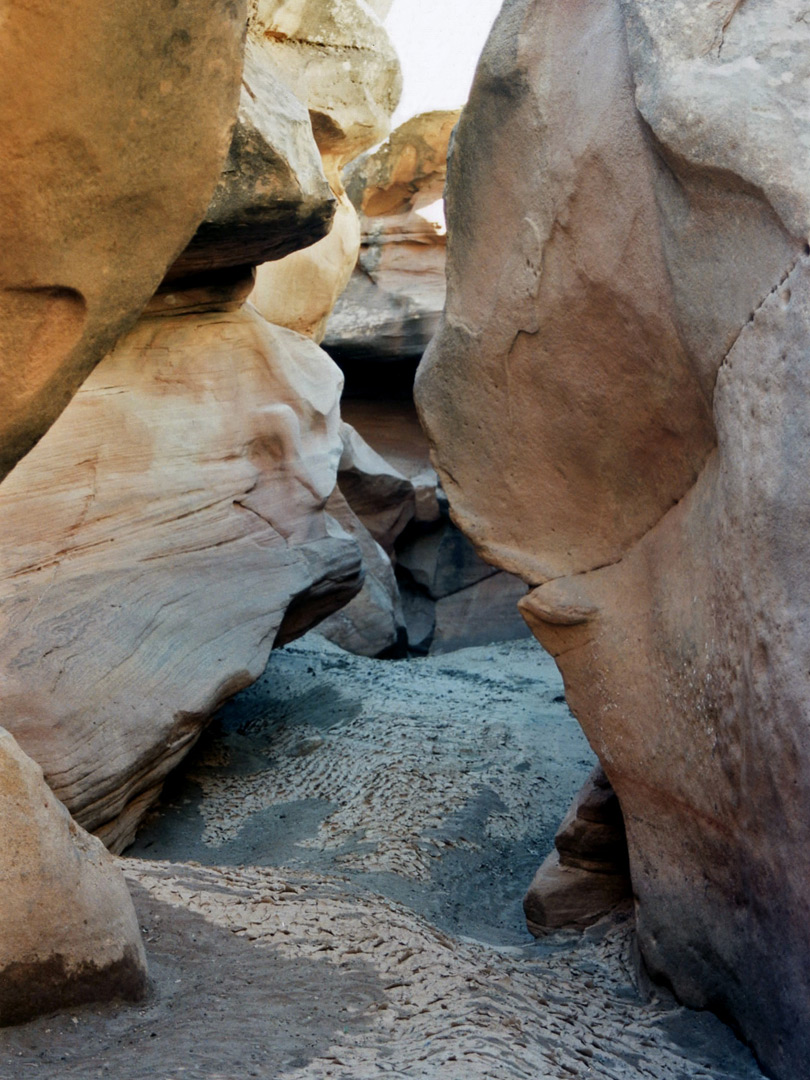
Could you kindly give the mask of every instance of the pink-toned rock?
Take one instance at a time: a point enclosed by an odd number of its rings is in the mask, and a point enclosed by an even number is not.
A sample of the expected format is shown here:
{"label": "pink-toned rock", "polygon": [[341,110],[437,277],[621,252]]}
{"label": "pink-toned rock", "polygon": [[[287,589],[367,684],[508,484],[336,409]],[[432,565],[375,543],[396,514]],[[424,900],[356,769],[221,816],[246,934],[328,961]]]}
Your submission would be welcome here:
{"label": "pink-toned rock", "polygon": [[521,607],[538,638],[558,658],[569,699],[620,800],[625,817],[641,954],[649,970],[692,1006],[712,1006],[734,1021],[771,1076],[801,1075],[810,1052],[810,898],[810,763],[807,716],[810,685],[807,492],[810,319],[810,178],[798,150],[810,138],[810,31],[800,3],[677,3],[514,0],[497,21],[456,136],[449,183],[448,313],[417,380],[419,404],[455,516],[487,558],[537,586]]}
{"label": "pink-toned rock", "polygon": [[0,1026],[23,1022],[43,1013],[100,1000],[144,998],[147,989],[146,960],[135,911],[123,876],[101,842],[78,827],[44,782],[42,771],[21,749],[8,733],[0,729],[0,878],[3,884],[3,917],[0,921]]}
{"label": "pink-toned rock", "polygon": [[172,5],[156,0],[128,6],[111,0],[65,0],[61,3],[5,4],[0,42],[0,191],[0,400],[0,479],[44,433],[97,362],[133,322],[203,217],[227,152],[238,99],[246,5],[243,0],[201,5],[185,0]]}
{"label": "pink-toned rock", "polygon": [[523,904],[529,930],[536,935],[564,927],[585,928],[631,897],[626,837],[622,813],[616,796],[601,767],[597,765],[579,792],[555,836],[555,848],[538,870],[526,894]]}
{"label": "pink-toned rock", "polygon": [[4,723],[41,766],[51,787],[79,821],[117,850],[126,844],[169,771],[192,746],[212,711],[230,695],[260,675],[272,645],[295,636],[348,600],[360,587],[360,549],[325,513],[343,450],[339,417],[340,372],[313,342],[267,323],[249,306],[237,311],[145,318],[95,371],[57,423],[0,487],[3,528],[0,570],[0,656]]}

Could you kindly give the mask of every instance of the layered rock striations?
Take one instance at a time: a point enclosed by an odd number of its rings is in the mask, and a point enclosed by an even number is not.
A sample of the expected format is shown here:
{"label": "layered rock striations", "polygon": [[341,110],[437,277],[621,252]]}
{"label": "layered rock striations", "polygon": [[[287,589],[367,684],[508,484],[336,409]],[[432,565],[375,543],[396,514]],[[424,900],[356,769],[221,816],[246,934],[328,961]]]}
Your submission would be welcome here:
{"label": "layered rock striations", "polygon": [[[0,46],[0,116],[4,134],[0,155],[0,353],[0,480],[38,442],[106,351],[130,328],[176,256],[188,242],[207,206],[230,143],[242,68],[245,3],[144,3],[137,7],[69,0],[63,4],[5,5]],[[84,833],[47,787],[41,770],[6,731],[0,728],[0,877],[3,883],[3,917],[0,932],[0,1025],[19,1022],[53,1009],[116,997],[136,1000],[146,995],[146,961],[134,908],[122,875],[99,841]],[[0,572],[17,558],[2,512]],[[37,669],[29,680],[33,708],[45,671]],[[7,719],[4,672],[0,722]],[[3,606],[0,615],[8,626],[13,613]]]}
{"label": "layered rock striations", "polygon": [[174,264],[140,321],[97,368],[51,430],[0,487],[0,662],[4,724],[41,766],[50,785],[78,820],[116,851],[127,845],[169,771],[186,755],[217,705],[261,674],[272,646],[297,636],[347,602],[362,586],[361,546],[327,511],[344,451],[339,406],[342,376],[329,357],[307,338],[267,322],[246,300],[253,283],[250,260],[310,242],[328,226],[335,206],[304,108],[277,80],[266,53],[250,45],[244,93],[227,165],[207,213],[187,249]]}
{"label": "layered rock striations", "polygon": [[324,347],[339,360],[369,360],[404,359],[419,360],[436,329],[445,299],[445,269],[446,235],[443,200],[449,139],[460,114],[456,111],[439,111],[418,115],[396,129],[382,147],[346,168],[347,191],[359,213],[362,233],[358,263],[327,324]]}
{"label": "layered rock striations", "polygon": [[809,1053],[810,760],[807,753],[808,649],[806,363],[810,334],[809,184],[800,149],[808,141],[810,30],[799,3],[654,4],[639,0],[562,5],[543,0],[512,0],[496,22],[457,132],[448,185],[449,236],[447,312],[417,379],[417,398],[455,516],[487,559],[522,576],[535,589],[523,603],[524,616],[562,668],[568,697],[621,802],[626,825],[641,952],[648,969],[692,1006],[711,1006],[736,1024],[774,1077],[800,1074]]}
{"label": "layered rock striations", "polygon": [[0,510],[4,523],[0,604],[4,723],[43,768],[49,784],[78,820],[118,850],[127,842],[168,772],[189,751],[215,707],[261,674],[273,643],[295,635],[347,600],[360,588],[360,550],[324,513],[340,462],[339,372],[313,343],[267,323],[248,306],[236,311],[145,317],[94,373],[48,434],[0,487]]}
{"label": "layered rock striations", "polygon": [[188,0],[172,5],[150,0],[135,7],[110,1],[69,0],[61,4],[7,4],[0,47],[0,124],[4,133],[0,156],[0,360],[0,478],[48,428],[95,365],[131,325],[160,282],[168,266],[188,242],[209,201],[228,149],[239,90],[245,15],[244,0],[197,5]]}

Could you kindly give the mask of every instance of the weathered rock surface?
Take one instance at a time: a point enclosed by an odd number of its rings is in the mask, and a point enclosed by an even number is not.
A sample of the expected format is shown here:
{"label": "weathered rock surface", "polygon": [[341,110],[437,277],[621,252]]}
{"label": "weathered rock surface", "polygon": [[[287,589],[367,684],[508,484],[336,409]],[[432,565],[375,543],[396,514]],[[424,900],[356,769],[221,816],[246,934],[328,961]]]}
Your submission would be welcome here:
{"label": "weathered rock surface", "polygon": [[800,1075],[810,1054],[810,899],[810,759],[808,755],[808,474],[807,353],[810,342],[809,176],[801,152],[810,137],[810,29],[799,3],[656,4],[634,0],[569,5],[513,0],[496,23],[458,130],[448,184],[450,234],[447,315],[418,379],[418,399],[455,516],[487,558],[538,586],[522,606],[534,632],[559,660],[571,704],[621,801],[626,823],[642,955],[650,971],[691,1005],[709,1005],[735,1021],[773,1077]]}
{"label": "weathered rock surface", "polygon": [[319,633],[340,647],[356,655],[375,657],[390,655],[405,656],[407,651],[407,634],[398,585],[390,557],[368,530],[338,488],[327,503],[327,510],[359,544],[362,555],[364,578],[361,591],[344,606],[319,625]]}
{"label": "weathered rock surface", "polygon": [[451,132],[458,119],[459,111],[441,111],[418,115],[399,127],[382,147],[346,169],[346,188],[361,217],[362,239],[358,265],[327,324],[324,346],[337,358],[420,358],[436,329],[445,299],[445,270],[446,234],[443,204],[447,151]]}
{"label": "weathered rock surface", "polygon": [[69,0],[61,4],[6,4],[0,52],[0,126],[4,132],[0,157],[0,380],[0,478],[50,426],[92,368],[131,325],[202,218],[227,153],[238,97],[245,15],[244,0],[199,5],[185,0],[171,6],[152,0],[133,6],[106,0]]}
{"label": "weathered rock surface", "polygon": [[372,6],[355,0],[331,0],[326,4],[300,0],[280,4],[272,0],[256,0],[250,23],[250,33],[296,95],[308,108],[327,177],[339,203],[331,233],[315,245],[259,267],[252,302],[267,319],[321,341],[330,312],[352,276],[360,247],[360,225],[355,207],[346,194],[341,175],[342,167],[385,137],[390,129],[390,118],[398,102],[401,86],[399,61],[387,35]]}
{"label": "weathered rock surface", "polygon": [[250,32],[293,92],[309,109],[315,137],[327,165],[327,176],[335,183],[343,166],[386,136],[401,92],[401,73],[398,58],[378,16],[363,0],[289,0],[252,0]]}
{"label": "weathered rock surface", "polygon": [[19,1023],[45,1012],[93,1001],[120,998],[136,1001],[147,994],[146,961],[135,911],[123,876],[101,842],[78,827],[44,782],[41,768],[25,755],[10,734],[0,729],[0,876],[3,884],[3,917],[0,921],[0,1026]]}
{"label": "weathered rock surface", "polygon": [[343,449],[339,465],[338,480],[341,492],[354,512],[376,541],[391,556],[395,543],[415,514],[415,500],[413,484],[367,443],[352,426],[344,422],[341,426]]}
{"label": "weathered rock surface", "polygon": [[250,301],[270,322],[288,327],[319,342],[323,337],[328,317],[351,277],[360,247],[360,226],[358,216],[346,193],[342,191],[338,197],[336,213],[329,235],[311,246],[295,252],[278,261],[264,263],[257,268],[255,285]]}
{"label": "weathered rock surface", "polygon": [[306,108],[275,73],[259,45],[249,38],[246,44],[243,79],[237,120],[228,156],[208,210],[188,247],[170,269],[169,279],[184,278],[216,268],[254,266],[269,259],[277,259],[327,236],[337,207],[325,177]]}
{"label": "weathered rock surface", "polygon": [[44,770],[49,784],[78,820],[117,850],[126,844],[169,770],[184,756],[219,703],[261,674],[272,645],[297,635],[348,600],[361,587],[359,546],[324,512],[343,452],[339,417],[340,372],[310,340],[269,324],[248,306],[238,311],[145,318],[95,371],[54,427],[0,487],[3,540],[0,580],[0,665],[4,676],[3,721]]}
{"label": "weathered rock surface", "polygon": [[631,896],[625,827],[619,802],[601,766],[596,766],[574,801],[556,834],[554,851],[546,858],[534,877],[523,903],[529,930],[536,936],[563,927],[583,928],[595,922]]}

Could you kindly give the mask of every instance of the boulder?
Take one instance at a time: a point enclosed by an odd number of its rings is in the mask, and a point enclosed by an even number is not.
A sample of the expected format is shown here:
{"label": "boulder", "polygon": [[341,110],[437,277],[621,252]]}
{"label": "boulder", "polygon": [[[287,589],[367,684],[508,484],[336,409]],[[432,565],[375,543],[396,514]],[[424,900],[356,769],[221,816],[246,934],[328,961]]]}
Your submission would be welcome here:
{"label": "boulder", "polygon": [[389,134],[391,116],[398,102],[401,89],[401,74],[398,58],[374,8],[359,0],[331,0],[325,4],[310,0],[255,0],[248,32],[294,93],[308,108],[315,138],[322,156],[325,172],[338,203],[334,226],[327,238],[280,261],[260,265],[252,301],[267,319],[321,341],[329,314],[352,274],[360,247],[360,228],[356,210],[344,191],[342,167]]}
{"label": "boulder", "polygon": [[5,5],[0,46],[0,126],[4,132],[0,156],[0,396],[0,479],[47,429],[94,366],[131,325],[203,217],[228,149],[238,99],[246,8],[244,1],[200,5],[188,0],[169,5],[159,0],[130,5],[108,0],[67,0],[63,3]]}
{"label": "boulder", "polygon": [[289,640],[349,600],[361,585],[360,547],[325,513],[343,451],[338,403],[343,378],[324,352],[306,338],[266,323],[250,306],[234,311],[146,317],[97,368],[56,424],[0,487],[3,533],[0,566],[0,652],[4,723],[44,770],[47,781],[79,821],[117,851],[129,841],[169,770],[187,753],[217,705],[261,674],[273,644]]}
{"label": "boulder", "polygon": [[432,599],[438,600],[467,588],[498,572],[496,568],[484,562],[477,554],[470,540],[452,524],[446,516],[437,523],[410,530],[408,536],[403,538],[397,549],[397,564],[402,571],[406,571],[415,584],[425,591]]}
{"label": "boulder", "polygon": [[691,1006],[710,1006],[735,1023],[772,1077],[801,1075],[810,1052],[810,898],[810,767],[807,543],[810,308],[810,178],[798,149],[810,139],[810,29],[800,3],[654,3],[642,0],[557,5],[544,0],[514,0],[504,8],[487,46],[454,144],[448,184],[449,235],[447,315],[417,377],[417,397],[455,517],[485,557],[536,586],[521,608],[539,639],[559,659],[568,698],[621,801],[627,832],[641,955],[649,971]]}
{"label": "boulder", "polygon": [[537,872],[524,899],[523,904],[529,930],[538,937],[548,931],[567,927],[582,929],[597,921],[631,896],[625,829],[619,802],[601,766],[596,766],[573,802],[555,837],[555,849],[546,859]]}
{"label": "boulder", "polygon": [[345,180],[348,193],[360,215],[362,234],[358,265],[327,324],[324,345],[339,360],[402,358],[419,359],[435,331],[445,300],[445,274],[446,234],[443,201],[448,145],[459,111],[439,111],[418,115],[396,129],[381,148],[346,168]]}
{"label": "boulder", "polygon": [[530,636],[518,609],[518,602],[525,597],[526,587],[522,580],[511,574],[498,572],[436,601],[434,634],[430,646],[430,656],[474,646],[521,639]]}
{"label": "boulder", "polygon": [[352,426],[344,422],[341,426],[343,448],[338,471],[338,483],[342,494],[351,508],[375,540],[389,556],[393,553],[395,543],[416,512],[413,484],[369,445]]}
{"label": "boulder", "polygon": [[388,555],[357,516],[338,487],[327,502],[327,510],[359,544],[362,554],[364,578],[361,590],[348,604],[337,611],[319,625],[318,632],[338,646],[354,654],[372,657],[401,657],[407,654],[407,633],[399,590],[393,567]]}
{"label": "boulder", "polygon": [[168,272],[167,279],[175,281],[221,268],[255,266],[269,259],[277,259],[322,239],[330,230],[337,205],[325,177],[306,108],[275,73],[263,50],[249,38],[245,48],[244,72],[236,124],[228,156],[208,210],[191,242]]}
{"label": "boulder", "polygon": [[268,321],[287,327],[318,341],[323,338],[327,320],[338,298],[350,280],[360,247],[360,226],[357,214],[346,193],[341,191],[337,200],[337,207],[331,230],[325,239],[274,262],[265,262],[257,268],[255,285],[250,300]]}
{"label": "boulder", "polygon": [[40,1014],[96,1001],[143,999],[147,990],[146,960],[135,911],[123,876],[101,842],[78,827],[44,782],[41,768],[25,755],[10,734],[0,729],[0,877],[3,883],[3,918],[0,922],[0,1026],[24,1022]]}
{"label": "boulder", "polygon": [[271,0],[252,0],[249,31],[293,92],[309,109],[314,134],[326,164],[328,178],[338,187],[342,167],[386,136],[390,129],[390,119],[399,101],[402,83],[399,60],[378,16],[363,0]]}

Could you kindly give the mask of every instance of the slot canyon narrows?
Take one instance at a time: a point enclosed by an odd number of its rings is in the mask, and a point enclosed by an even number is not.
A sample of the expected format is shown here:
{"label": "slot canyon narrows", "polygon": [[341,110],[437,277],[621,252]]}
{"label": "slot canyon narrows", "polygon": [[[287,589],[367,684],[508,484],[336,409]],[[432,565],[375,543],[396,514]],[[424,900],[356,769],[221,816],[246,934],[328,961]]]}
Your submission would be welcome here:
{"label": "slot canyon narrows", "polygon": [[386,1075],[426,1080],[802,1080],[810,1057],[810,492],[810,171],[810,9],[800,0],[443,0],[419,10],[404,0],[144,0],[135,8],[105,0],[9,0],[0,10],[0,841],[0,1080],[114,1077],[124,1080],[369,1080]]}

